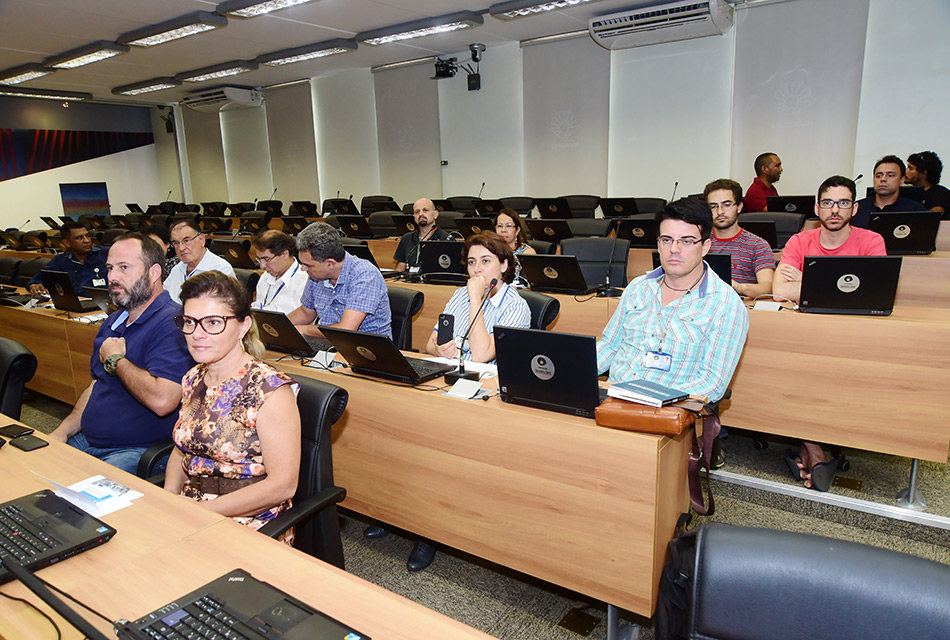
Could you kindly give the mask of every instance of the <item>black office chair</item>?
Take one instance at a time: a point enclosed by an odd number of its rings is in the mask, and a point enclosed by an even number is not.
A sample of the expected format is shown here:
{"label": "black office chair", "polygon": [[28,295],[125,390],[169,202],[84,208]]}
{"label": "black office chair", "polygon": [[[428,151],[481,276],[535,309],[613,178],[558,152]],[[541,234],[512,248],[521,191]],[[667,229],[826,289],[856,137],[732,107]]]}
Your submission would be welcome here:
{"label": "black office chair", "polygon": [[202,210],[199,204],[193,204],[187,203],[179,206],[178,211],[180,213],[198,213]]}
{"label": "black office chair", "polygon": [[505,197],[500,199],[504,207],[514,209],[522,217],[529,217],[534,206],[534,199],[526,196],[513,196],[509,197]]}
{"label": "black office chair", "polygon": [[222,201],[210,201],[208,202],[202,203],[203,211],[205,216],[218,217],[227,216],[227,204]]}
{"label": "black office chair", "polygon": [[20,264],[14,284],[21,287],[26,287],[30,279],[31,279],[47,266],[51,258],[45,257],[37,257],[32,259],[24,260]]}
{"label": "black office chair", "polygon": [[378,210],[374,202],[396,202],[391,196],[385,195],[371,195],[369,196],[365,196],[361,199],[360,210],[363,216],[368,216],[372,213]]}
{"label": "black office chair", "polygon": [[364,239],[345,237],[341,237],[341,241],[343,245],[347,245],[368,246],[368,240]]}
{"label": "black office chair", "polygon": [[664,198],[644,197],[638,197],[634,199],[636,203],[638,211],[641,213],[654,213],[662,209],[666,206],[667,202]]}
{"label": "black office chair", "polygon": [[476,212],[474,204],[479,198],[472,196],[452,196],[447,199],[452,207],[453,210],[467,215],[475,215]]}
{"label": "black office chair", "polygon": [[555,320],[559,314],[560,306],[560,302],[554,297],[544,294],[532,291],[522,289],[517,292],[528,304],[531,314],[531,323],[530,328],[535,329],[546,330]]}
{"label": "black office chair", "polygon": [[424,296],[422,292],[398,286],[389,285],[387,286],[391,315],[391,327],[393,343],[401,350],[412,350],[412,320],[420,311],[424,302]]}
{"label": "black office chair", "polygon": [[337,214],[329,214],[324,218],[324,222],[332,226],[337,229],[340,229],[340,223]]}
{"label": "black office chair", "polygon": [[162,213],[153,215],[150,220],[150,224],[159,225],[169,227],[169,221],[173,215],[169,214]]}
{"label": "black office chair", "polygon": [[282,210],[283,201],[278,200],[263,200],[258,202],[256,210],[265,211],[269,214],[269,219],[273,217],[279,217],[283,215]]}
{"label": "black office chair", "polygon": [[0,257],[0,284],[11,285],[15,285],[18,273],[22,260],[18,258],[10,256]]}
{"label": "black office chair", "polygon": [[368,215],[368,223],[372,232],[375,237],[384,238],[396,235],[396,228],[391,212],[385,211],[374,211]]}
{"label": "black office chair", "polygon": [[594,218],[595,210],[599,205],[600,196],[592,195],[566,195],[558,197],[566,199],[574,218]]}
{"label": "black office chair", "polygon": [[610,269],[610,286],[615,287],[624,287],[627,283],[626,273],[630,244],[628,240],[612,238],[569,238],[561,241],[561,254],[576,256],[588,285],[592,287],[601,284],[605,284],[608,265]]}
{"label": "black office chair", "polygon": [[8,338],[0,337],[0,413],[18,421],[20,417],[25,385],[35,374],[37,367],[37,360],[35,356],[30,350],[20,343]]}
{"label": "black office chair", "polygon": [[252,270],[240,268],[234,268],[235,276],[245,287],[252,295],[255,293],[258,282],[260,278],[260,274]]}
{"label": "black office chair", "polygon": [[447,232],[458,232],[458,229],[456,221],[458,218],[465,217],[465,213],[457,211],[443,211],[438,214],[437,225]]}
{"label": "black office chair", "polygon": [[742,222],[766,222],[770,221],[775,223],[776,233],[778,245],[775,249],[783,248],[790,237],[795,234],[801,231],[806,216],[804,213],[782,212],[748,212],[750,213],[739,213],[739,222],[741,227]]}
{"label": "black office chair", "polygon": [[331,437],[333,424],[343,415],[348,399],[348,392],[340,387],[314,379],[300,376],[295,378],[300,385],[297,402],[301,417],[301,467],[293,507],[283,512],[258,530],[262,533],[276,539],[291,526],[296,527],[294,544],[295,548],[343,569],[345,564],[336,505],[346,497],[345,489],[333,485]]}
{"label": "black office chair", "polygon": [[[575,237],[606,237],[612,231],[614,224],[614,220],[607,218],[579,218],[575,217],[567,220],[568,226]],[[574,211],[572,206],[572,212]]]}
{"label": "black office chair", "polygon": [[128,230],[120,227],[116,228],[107,229],[101,233],[100,243],[105,246],[111,246],[117,239],[126,234]]}
{"label": "black office chair", "polygon": [[173,215],[178,212],[183,203],[181,203],[170,201],[166,201],[159,203],[158,208],[165,214],[169,215]]}
{"label": "black office chair", "polygon": [[557,250],[558,246],[556,243],[540,240],[528,240],[527,243],[539,254],[555,254]]}

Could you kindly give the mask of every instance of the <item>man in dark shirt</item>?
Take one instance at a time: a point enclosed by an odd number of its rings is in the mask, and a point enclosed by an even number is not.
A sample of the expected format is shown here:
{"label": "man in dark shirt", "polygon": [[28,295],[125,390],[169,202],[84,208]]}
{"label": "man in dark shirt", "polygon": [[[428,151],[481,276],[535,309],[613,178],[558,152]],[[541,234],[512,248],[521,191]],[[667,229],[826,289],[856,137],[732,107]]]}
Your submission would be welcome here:
{"label": "man in dark shirt", "polygon": [[908,157],[905,182],[915,186],[922,186],[924,190],[922,203],[925,208],[942,212],[944,220],[950,219],[950,190],[939,184],[942,172],[942,163],[937,154],[931,151],[925,151],[912,154]]}
{"label": "man in dark shirt", "polygon": [[905,172],[904,162],[898,157],[894,155],[887,155],[877,161],[874,168],[873,181],[874,196],[870,196],[858,201],[858,209],[851,221],[852,227],[869,228],[870,214],[880,212],[903,212],[924,210],[923,205],[907,198],[901,198],[899,191]]}
{"label": "man in dark shirt", "polygon": [[[67,248],[66,252],[53,257],[46,266],[47,270],[68,272],[74,291],[80,294],[82,286],[106,287],[106,261],[108,253],[106,248],[93,246],[87,230],[83,224],[76,222],[63,224],[60,230],[61,236]],[[39,272],[28,282],[27,287],[31,293],[46,294],[42,272]]]}
{"label": "man in dark shirt", "polygon": [[758,212],[767,210],[767,197],[779,195],[774,185],[780,178],[783,171],[781,159],[774,153],[766,152],[757,157],[754,164],[754,168],[757,176],[746,192],[744,200],[744,212]]}
{"label": "man in dark shirt", "polygon": [[449,236],[445,231],[437,226],[438,211],[431,200],[427,198],[421,198],[414,203],[413,208],[414,217],[417,224],[417,229],[402,236],[395,252],[394,257],[396,271],[418,271],[422,243],[428,241],[448,240]]}

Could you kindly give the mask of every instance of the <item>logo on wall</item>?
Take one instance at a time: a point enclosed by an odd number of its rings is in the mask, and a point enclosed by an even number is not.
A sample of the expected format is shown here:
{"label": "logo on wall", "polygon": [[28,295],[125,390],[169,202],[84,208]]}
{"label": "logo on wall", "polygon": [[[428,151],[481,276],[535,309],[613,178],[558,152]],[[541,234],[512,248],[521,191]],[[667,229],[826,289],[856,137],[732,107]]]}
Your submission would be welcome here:
{"label": "logo on wall", "polygon": [[573,112],[569,110],[560,110],[553,115],[551,122],[551,131],[554,136],[561,139],[566,139],[572,136],[579,126],[577,119]]}

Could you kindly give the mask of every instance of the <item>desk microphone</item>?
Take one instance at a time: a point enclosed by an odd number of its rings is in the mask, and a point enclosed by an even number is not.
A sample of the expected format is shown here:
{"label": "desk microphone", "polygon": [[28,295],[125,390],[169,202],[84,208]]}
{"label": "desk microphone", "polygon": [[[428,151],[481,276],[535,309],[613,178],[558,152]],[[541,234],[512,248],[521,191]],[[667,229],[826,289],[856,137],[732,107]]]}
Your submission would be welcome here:
{"label": "desk microphone", "polygon": [[20,231],[21,230],[27,225],[31,222],[32,219],[28,219],[16,229],[16,231]]}
{"label": "desk microphone", "polygon": [[445,374],[445,380],[448,384],[453,385],[460,379],[475,380],[479,380],[480,374],[476,372],[465,372],[463,355],[464,349],[464,345],[468,338],[475,322],[481,313],[486,300],[490,297],[498,282],[496,278],[491,280],[489,286],[482,299],[479,308],[462,338],[459,350],[459,365],[456,371]]}
{"label": "desk microphone", "polygon": [[166,201],[170,201],[171,193],[172,195],[172,190],[169,190],[169,191],[166,197]]}
{"label": "desk microphone", "polygon": [[278,190],[276,187],[275,187],[269,199],[269,200],[273,200],[273,199],[276,194]]}
{"label": "desk microphone", "polygon": [[613,238],[607,266],[605,287],[599,294],[600,297],[619,297],[623,292],[621,288],[611,287],[610,280],[613,258],[617,248],[617,238]]}
{"label": "desk microphone", "polygon": [[671,195],[670,202],[673,202],[675,198],[676,191],[678,187],[678,181],[674,182],[674,187]]}
{"label": "desk microphone", "polygon": [[480,189],[477,196],[477,199],[481,199],[482,194],[484,189],[486,185],[486,181],[483,181]]}
{"label": "desk microphone", "polygon": [[337,190],[336,195],[336,199],[339,199],[340,195],[340,190]]}
{"label": "desk microphone", "polygon": [[863,174],[858,174],[853,180],[853,182],[857,183],[858,182],[863,178]]}
{"label": "desk microphone", "polygon": [[254,198],[252,205],[253,209],[251,210],[256,210],[258,201],[258,198]]}

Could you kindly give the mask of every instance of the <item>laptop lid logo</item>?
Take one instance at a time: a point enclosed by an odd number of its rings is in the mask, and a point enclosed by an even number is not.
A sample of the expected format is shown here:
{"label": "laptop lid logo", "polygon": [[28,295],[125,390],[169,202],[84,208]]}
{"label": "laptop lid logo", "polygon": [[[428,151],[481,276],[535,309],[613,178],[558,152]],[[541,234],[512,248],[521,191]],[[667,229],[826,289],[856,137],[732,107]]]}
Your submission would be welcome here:
{"label": "laptop lid logo", "polygon": [[555,230],[550,227],[544,227],[543,231],[545,235],[552,236],[556,235],[555,234]]}
{"label": "laptop lid logo", "polygon": [[410,231],[414,231],[416,228],[415,224],[411,222],[409,222],[406,224],[406,228]]}
{"label": "laptop lid logo", "polygon": [[55,287],[55,288],[59,296],[63,296],[64,294],[64,290],[61,284],[57,283],[56,282]]}
{"label": "laptop lid logo", "polygon": [[837,288],[844,293],[850,293],[856,291],[860,286],[860,280],[855,274],[845,274],[840,277],[837,282]]}
{"label": "laptop lid logo", "polygon": [[638,238],[644,237],[645,233],[643,229],[639,227],[637,227],[632,230],[632,235]]}
{"label": "laptop lid logo", "polygon": [[363,346],[357,346],[356,349],[359,354],[364,358],[370,361],[376,361],[377,357],[371,350]]}
{"label": "laptop lid logo", "polygon": [[901,224],[894,228],[893,233],[894,237],[898,239],[902,239],[908,237],[911,232],[910,226],[905,224]]}
{"label": "laptop lid logo", "polygon": [[444,269],[448,269],[451,265],[451,258],[446,254],[441,254],[438,259],[438,263],[440,267]]}
{"label": "laptop lid logo", "polygon": [[542,271],[545,276],[552,280],[556,280],[559,274],[555,268],[550,266],[545,266]]}
{"label": "laptop lid logo", "polygon": [[555,374],[555,367],[553,361],[548,357],[542,354],[540,354],[533,357],[531,361],[531,371],[539,380],[547,381],[553,378]]}
{"label": "laptop lid logo", "polygon": [[279,333],[273,326],[267,323],[261,323],[261,328],[272,337],[278,337]]}
{"label": "laptop lid logo", "polygon": [[788,212],[797,212],[797,207],[795,203],[789,202],[791,203],[786,204],[784,209]]}

